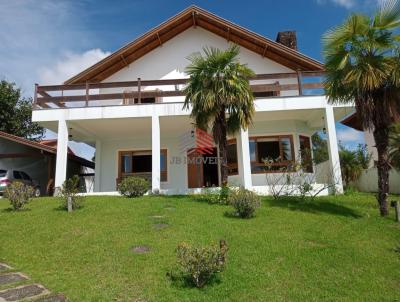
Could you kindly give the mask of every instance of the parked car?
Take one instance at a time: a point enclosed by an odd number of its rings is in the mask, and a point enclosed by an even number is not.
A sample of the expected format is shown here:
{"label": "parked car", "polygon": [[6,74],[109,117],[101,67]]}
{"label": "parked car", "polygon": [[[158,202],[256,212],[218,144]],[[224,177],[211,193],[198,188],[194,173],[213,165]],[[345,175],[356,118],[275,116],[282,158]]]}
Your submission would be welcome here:
{"label": "parked car", "polygon": [[8,170],[2,169],[0,169],[0,194],[4,193],[6,187],[10,184],[15,181],[19,181],[24,183],[24,184],[32,186],[34,189],[34,195],[35,197],[39,197],[41,193],[40,188],[40,187],[37,181],[33,180],[29,175],[22,171],[13,170],[9,169]]}

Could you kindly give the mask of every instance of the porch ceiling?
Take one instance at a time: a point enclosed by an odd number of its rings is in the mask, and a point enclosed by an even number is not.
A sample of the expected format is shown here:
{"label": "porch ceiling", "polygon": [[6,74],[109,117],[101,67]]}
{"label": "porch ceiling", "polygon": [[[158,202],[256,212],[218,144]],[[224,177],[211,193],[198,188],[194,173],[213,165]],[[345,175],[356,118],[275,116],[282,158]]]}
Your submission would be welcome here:
{"label": "porch ceiling", "polygon": [[[89,143],[93,145],[96,139],[105,140],[130,139],[141,138],[151,138],[151,117],[143,118],[130,118],[108,119],[84,120],[75,120],[68,123],[70,130],[71,140]],[[305,109],[303,110],[291,110],[275,111],[255,112],[254,122],[266,121],[291,120],[304,121],[312,128],[319,128],[323,127],[324,121],[324,109]],[[161,138],[173,137],[177,137],[193,128],[193,123],[189,116],[165,116],[160,118],[160,132]],[[340,121],[355,110],[351,107],[334,107],[335,121]],[[58,122],[54,121],[49,122],[40,122],[41,125],[57,133]]]}

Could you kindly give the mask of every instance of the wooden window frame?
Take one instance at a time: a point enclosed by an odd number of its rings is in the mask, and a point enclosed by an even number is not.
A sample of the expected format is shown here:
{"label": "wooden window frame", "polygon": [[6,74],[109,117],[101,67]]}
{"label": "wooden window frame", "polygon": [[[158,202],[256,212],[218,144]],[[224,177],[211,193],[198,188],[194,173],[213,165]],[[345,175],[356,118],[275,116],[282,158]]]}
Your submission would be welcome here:
{"label": "wooden window frame", "polygon": [[[133,97],[133,94],[138,91],[135,91],[127,89],[123,91],[123,105],[128,105],[145,104],[149,104],[162,103],[162,97],[141,97],[141,101],[139,104],[139,98],[137,97]],[[142,91],[147,93],[150,92],[157,92],[161,91],[160,89],[157,89],[153,90],[148,90]],[[146,99],[154,99],[154,103],[147,103],[142,101]]]}
{"label": "wooden window frame", "polygon": [[[291,165],[294,166],[295,159],[294,146],[293,135],[289,134],[291,135],[281,135],[259,136],[253,136],[249,137],[249,145],[251,140],[255,142],[255,156],[256,160],[252,160],[250,159],[251,166],[251,170],[253,166],[265,166],[265,163],[262,163],[258,162],[258,149],[257,140],[262,139],[269,139],[274,138],[279,140],[280,156],[282,159],[283,157],[283,151],[281,139],[286,138],[288,138],[290,142],[291,152],[291,156],[292,160],[280,161],[282,162],[276,163],[272,163],[271,166],[274,166],[287,167]],[[277,173],[282,173],[282,171],[276,170],[270,170],[268,171],[251,171],[251,175],[252,174],[256,174]],[[289,171],[294,171],[292,170],[286,170]]]}
{"label": "wooden window frame", "polygon": [[[121,170],[122,158],[123,155],[127,155],[134,156],[135,152],[136,154],[143,153],[152,153],[152,150],[124,150],[122,151],[118,151],[118,183],[123,177],[134,176],[142,173],[125,173],[123,174]],[[166,158],[165,163],[165,170],[163,170],[160,166],[161,182],[168,182],[168,153],[167,149],[160,149],[160,157],[162,153]],[[142,172],[145,173],[152,173],[152,171],[148,172]],[[132,171],[133,169],[133,160],[132,162]]]}
{"label": "wooden window frame", "polygon": [[310,173],[314,173],[314,168],[312,160],[312,140],[310,136],[304,135],[299,135],[299,145],[300,149],[301,163],[302,161],[303,154],[302,156],[301,152],[302,154],[301,144],[301,140],[304,139],[308,140],[309,147],[310,153],[310,159],[311,161],[310,170],[307,170],[303,172]]}

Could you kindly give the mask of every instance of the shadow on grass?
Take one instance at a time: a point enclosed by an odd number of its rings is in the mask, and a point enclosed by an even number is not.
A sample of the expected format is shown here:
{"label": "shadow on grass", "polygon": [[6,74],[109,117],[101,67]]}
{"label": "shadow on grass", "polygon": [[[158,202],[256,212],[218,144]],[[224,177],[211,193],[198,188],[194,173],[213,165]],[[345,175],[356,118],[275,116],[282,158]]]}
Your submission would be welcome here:
{"label": "shadow on grass", "polygon": [[[191,281],[190,277],[182,273],[167,272],[166,274],[167,278],[171,281],[173,287],[182,289],[187,288],[196,288],[196,286],[192,280]],[[202,290],[203,290],[211,286],[216,285],[221,283],[221,280],[218,275],[215,275],[211,277],[211,279],[202,287],[197,289]]]}
{"label": "shadow on grass", "polygon": [[224,217],[235,219],[245,220],[249,220],[255,217],[256,215],[257,214],[250,215],[252,216],[244,217],[240,216],[237,212],[233,211],[225,211],[224,213]]}
{"label": "shadow on grass", "polygon": [[312,213],[316,214],[319,213],[323,213],[347,217],[357,218],[361,218],[363,216],[360,213],[348,207],[326,201],[312,200],[302,200],[298,198],[294,197],[286,197],[279,199],[271,199],[266,201],[269,206],[276,207],[284,208],[295,211],[300,211]]}
{"label": "shadow on grass", "polygon": [[[63,206],[58,206],[52,209],[55,211],[64,212],[68,212],[68,209]],[[78,208],[73,209],[73,211],[71,212],[78,211],[79,211],[83,209],[85,207],[82,205]]]}
{"label": "shadow on grass", "polygon": [[10,207],[8,208],[2,209],[1,212],[5,213],[9,213],[14,212],[12,213],[24,212],[28,212],[32,210],[29,208],[24,208],[16,210]]}

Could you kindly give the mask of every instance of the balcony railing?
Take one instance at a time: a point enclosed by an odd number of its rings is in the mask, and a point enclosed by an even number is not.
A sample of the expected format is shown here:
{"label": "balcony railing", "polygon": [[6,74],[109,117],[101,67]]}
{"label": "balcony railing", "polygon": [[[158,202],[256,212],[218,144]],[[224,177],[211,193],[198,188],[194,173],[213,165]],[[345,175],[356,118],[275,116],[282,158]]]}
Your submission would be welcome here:
{"label": "balcony railing", "polygon": [[[189,79],[141,80],[139,77],[137,81],[111,82],[62,85],[57,85],[41,86],[35,84],[34,109],[75,108],[101,106],[130,105],[139,105],[153,103],[166,103],[183,102],[184,93],[183,89]],[[249,80],[253,93],[256,98],[265,98],[283,96],[323,95],[323,72],[296,72],[291,73],[259,74]]]}

